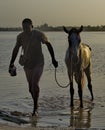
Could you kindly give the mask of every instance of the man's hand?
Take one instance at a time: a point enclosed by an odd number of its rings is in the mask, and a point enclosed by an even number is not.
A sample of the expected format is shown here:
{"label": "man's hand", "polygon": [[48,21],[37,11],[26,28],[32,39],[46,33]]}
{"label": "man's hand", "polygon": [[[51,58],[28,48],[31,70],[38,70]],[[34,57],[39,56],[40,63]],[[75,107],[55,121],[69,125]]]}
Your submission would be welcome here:
{"label": "man's hand", "polygon": [[54,59],[52,59],[52,62],[55,68],[59,67],[58,66],[58,62]]}
{"label": "man's hand", "polygon": [[16,76],[17,75],[16,70],[16,68],[14,64],[10,65],[9,68],[8,72],[9,72],[11,76]]}
{"label": "man's hand", "polygon": [[9,67],[8,72],[10,73],[12,68],[14,67],[14,64],[10,64]]}

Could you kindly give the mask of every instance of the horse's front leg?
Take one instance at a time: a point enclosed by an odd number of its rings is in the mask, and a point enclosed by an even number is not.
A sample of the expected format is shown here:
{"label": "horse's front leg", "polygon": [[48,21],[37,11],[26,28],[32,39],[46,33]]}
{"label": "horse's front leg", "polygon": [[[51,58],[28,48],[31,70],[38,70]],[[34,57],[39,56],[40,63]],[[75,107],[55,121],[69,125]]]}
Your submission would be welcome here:
{"label": "horse's front leg", "polygon": [[73,100],[74,92],[73,83],[73,82],[74,81],[70,82],[70,89],[71,101],[70,106],[73,107],[74,105]]}
{"label": "horse's front leg", "polygon": [[68,75],[70,83],[70,91],[71,101],[70,106],[73,107],[74,106],[73,99],[74,94],[73,81],[73,73],[72,64],[71,63],[73,62],[69,62],[72,60],[69,60],[68,56],[67,58],[67,52],[66,54],[66,59],[65,60],[68,72]]}
{"label": "horse's front leg", "polygon": [[83,95],[83,89],[82,91],[83,85],[82,83],[84,79],[83,75],[84,76],[82,73],[83,72],[80,72],[78,80],[78,92],[80,100],[80,107],[83,108],[83,99],[82,101]]}
{"label": "horse's front leg", "polygon": [[70,91],[71,101],[70,106],[73,107],[74,106],[73,99],[74,94],[73,81],[73,75],[70,70],[69,72],[68,70],[68,74],[70,82]]}
{"label": "horse's front leg", "polygon": [[78,83],[78,92],[80,100],[80,107],[83,108],[83,104],[82,97],[83,93],[82,95],[82,90],[81,83]]}

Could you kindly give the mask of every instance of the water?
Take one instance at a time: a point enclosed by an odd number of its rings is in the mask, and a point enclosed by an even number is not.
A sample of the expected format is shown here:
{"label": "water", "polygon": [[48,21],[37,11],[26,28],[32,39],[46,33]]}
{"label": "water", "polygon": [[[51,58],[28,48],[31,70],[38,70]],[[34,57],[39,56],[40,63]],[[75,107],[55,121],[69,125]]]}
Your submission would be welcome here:
{"label": "water", "polygon": [[[89,103],[90,93],[85,85],[84,92],[84,103],[85,107],[82,111],[78,109],[79,104],[78,99],[77,87],[75,83],[75,106],[74,110],[70,109],[69,105],[70,100],[69,93],[69,88],[63,89],[58,87],[54,79],[54,68],[51,62],[50,56],[45,45],[42,45],[44,55],[45,59],[45,65],[43,74],[40,83],[40,89],[39,108],[40,118],[37,120],[30,119],[29,113],[32,112],[33,104],[32,99],[28,91],[28,86],[24,72],[22,67],[18,63],[19,54],[16,61],[17,73],[17,77],[10,77],[8,72],[8,68],[12,51],[16,41],[16,37],[19,32],[0,32],[0,110],[10,114],[11,113],[17,114],[22,118],[28,121],[32,121],[29,124],[36,126],[58,126],[82,128],[91,128],[98,127],[105,128],[105,86],[104,88],[105,80],[104,82],[105,76],[105,32],[82,32],[81,37],[82,41],[90,45],[92,49],[92,78],[93,88],[95,99],[94,104]],[[63,32],[47,32],[46,34],[54,49],[56,58],[59,62],[59,66],[57,70],[57,77],[60,83],[63,85],[67,84],[69,82],[66,71],[66,67],[64,61],[65,53],[68,46],[67,35]],[[10,123],[1,119],[0,119],[0,123]],[[26,116],[22,116],[23,113]],[[77,123],[81,121],[81,123]]]}

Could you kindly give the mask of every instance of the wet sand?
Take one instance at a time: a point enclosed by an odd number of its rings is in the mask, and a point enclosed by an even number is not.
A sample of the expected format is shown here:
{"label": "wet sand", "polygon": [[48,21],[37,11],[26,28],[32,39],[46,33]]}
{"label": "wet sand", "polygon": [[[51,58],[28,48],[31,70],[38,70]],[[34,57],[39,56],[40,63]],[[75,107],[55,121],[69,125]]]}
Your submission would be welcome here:
{"label": "wet sand", "polygon": [[[85,86],[84,91],[84,95],[83,100],[84,108],[82,109],[79,108],[79,103],[78,96],[75,96],[74,102],[74,106],[75,106],[72,110],[69,106],[69,96],[65,95],[56,97],[58,96],[53,97],[45,96],[41,95],[41,97],[39,100],[39,116],[38,118],[34,117],[33,118],[29,115],[23,115],[26,113],[20,113],[19,114],[24,117],[22,118],[29,121],[28,124],[23,124],[21,125],[9,122],[10,123],[6,122],[0,125],[0,130],[36,130],[45,130],[43,129],[50,130],[54,129],[61,130],[74,130],[75,128],[80,129],[93,129],[91,128],[98,129],[105,128],[105,99],[103,96],[105,91],[104,85],[104,81],[105,75],[94,75],[96,76],[93,75],[93,83],[94,89],[93,87],[95,97],[94,102],[90,102],[90,93],[89,93],[87,88]],[[19,117],[15,114],[17,114],[17,112],[11,113],[16,116]],[[58,87],[59,90],[60,88],[62,92],[64,89]],[[99,89],[99,85],[100,86],[104,89]],[[45,83],[42,81],[46,79],[44,78],[43,80],[43,77],[41,82]],[[50,76],[48,80],[52,80]],[[42,97],[44,98],[41,104]],[[98,94],[101,93],[101,95]]]}
{"label": "wet sand", "polygon": [[[53,128],[49,127],[51,128],[47,127],[40,127],[42,128],[36,127],[38,128],[31,127],[27,127],[21,128],[23,127],[18,127],[8,126],[0,125],[0,130],[83,130],[81,129],[70,128],[62,127],[63,128],[57,127],[51,127]],[[101,129],[97,128],[94,128],[94,130],[104,130],[100,128]],[[93,130],[93,128],[89,128],[91,129],[82,129],[85,130]]]}

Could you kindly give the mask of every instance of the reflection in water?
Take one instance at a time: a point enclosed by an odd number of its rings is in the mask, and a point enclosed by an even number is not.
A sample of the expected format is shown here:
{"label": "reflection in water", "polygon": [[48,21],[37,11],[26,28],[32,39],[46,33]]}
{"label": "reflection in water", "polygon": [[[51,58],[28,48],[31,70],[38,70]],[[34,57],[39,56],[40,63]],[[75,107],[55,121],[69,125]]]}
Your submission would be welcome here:
{"label": "reflection in water", "polygon": [[74,102],[74,107],[70,109],[68,106],[69,104],[69,97],[60,97],[56,96],[58,97],[49,97],[51,98],[45,97],[43,99],[41,103],[40,101],[40,108],[39,110],[40,116],[36,117],[34,116],[32,117],[30,113],[25,113],[17,111],[11,111],[5,110],[7,111],[0,110],[0,119],[14,123],[21,125],[31,125],[32,127],[43,126],[60,126],[77,128],[90,128],[91,126],[91,116],[92,110],[94,106],[94,103],[92,103],[89,101],[83,100],[84,108],[82,109],[78,108],[78,107],[80,103],[78,99],[75,99]]}
{"label": "reflection in water", "polygon": [[38,118],[39,117],[34,116],[30,118],[31,125],[32,127],[36,127],[37,126]]}
{"label": "reflection in water", "polygon": [[93,109],[85,109],[79,108],[81,109],[76,110],[73,108],[71,108],[71,116],[70,123],[70,127],[81,128],[90,128],[91,126],[91,110]]}

